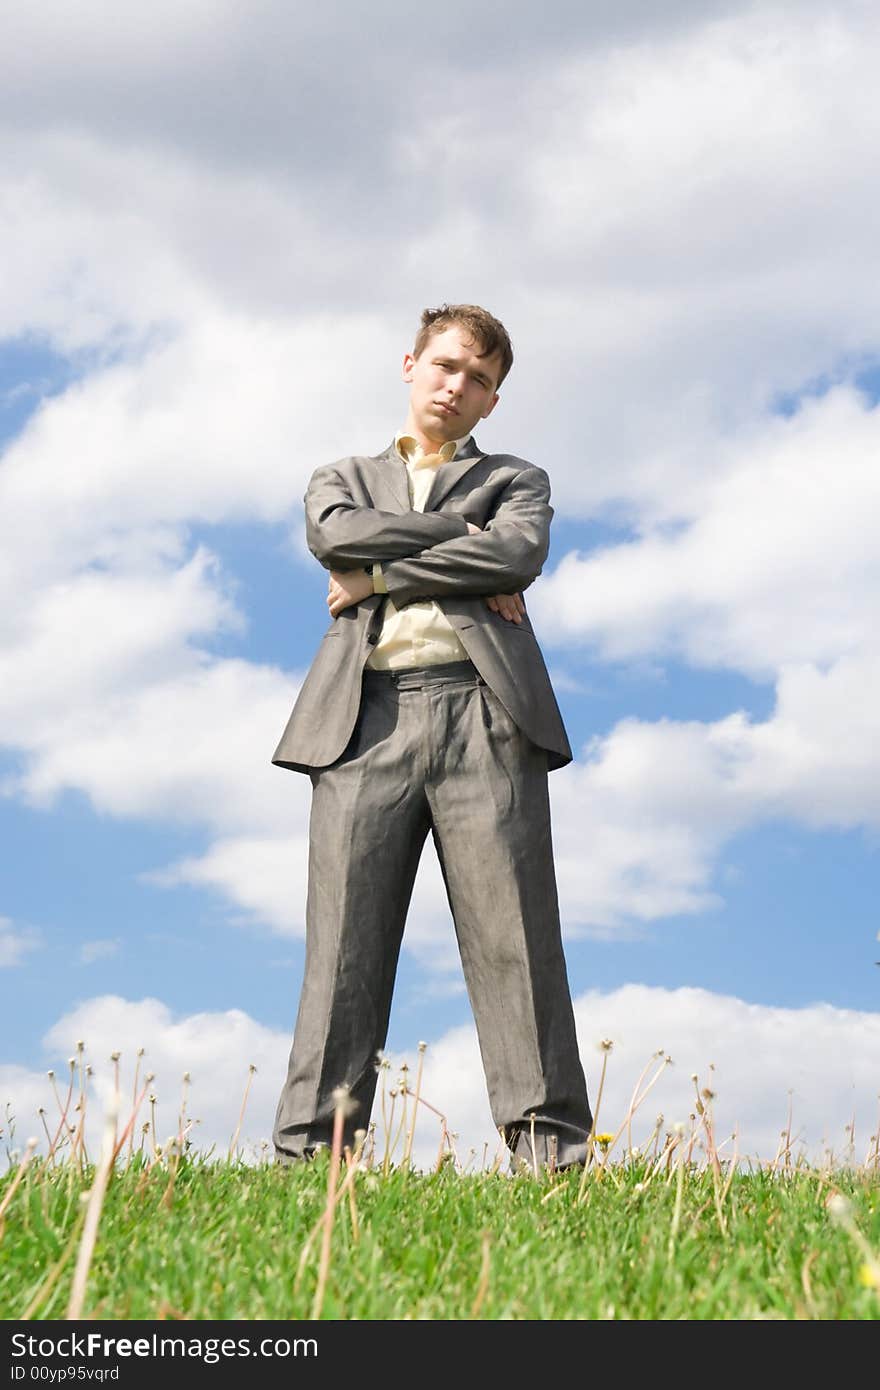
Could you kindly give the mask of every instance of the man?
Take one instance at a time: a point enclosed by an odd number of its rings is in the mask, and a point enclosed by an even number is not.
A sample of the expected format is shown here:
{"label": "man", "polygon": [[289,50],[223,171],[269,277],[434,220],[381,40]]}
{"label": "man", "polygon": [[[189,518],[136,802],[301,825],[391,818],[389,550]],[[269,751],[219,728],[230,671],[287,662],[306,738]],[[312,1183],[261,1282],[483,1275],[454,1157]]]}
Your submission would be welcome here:
{"label": "man", "polygon": [[470,431],[493,411],[514,355],[504,326],[478,305],[448,305],[426,311],[412,351],[404,356],[403,378],[410,386],[407,421],[390,447],[376,457],[353,456],[315,471],[304,499],[308,547],[330,574],[327,604],[332,618],[272,761],[309,774],[312,782],[305,972],[289,1067],[274,1122],[275,1157],[284,1164],[309,1156],[332,1136],[335,1088],[346,1086],[354,1102],[345,1134],[367,1126],[377,1081],[377,1052],[384,1047],[400,943],[420,854],[429,830],[437,849],[476,1023],[493,1117],[516,1162],[583,1164],[592,1121],[577,1042],[561,940],[551,838],[547,774],[573,757],[552,688],[522,597],[546,561],[552,512],[546,472],[510,454],[484,454]]}

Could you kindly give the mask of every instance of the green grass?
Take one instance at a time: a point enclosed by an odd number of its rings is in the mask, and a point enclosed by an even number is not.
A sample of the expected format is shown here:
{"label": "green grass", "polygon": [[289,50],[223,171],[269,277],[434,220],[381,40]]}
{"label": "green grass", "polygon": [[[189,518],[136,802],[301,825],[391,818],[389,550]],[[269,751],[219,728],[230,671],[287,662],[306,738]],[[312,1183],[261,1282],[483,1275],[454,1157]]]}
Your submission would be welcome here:
{"label": "green grass", "polygon": [[[681,1211],[674,1237],[677,1172],[648,1177],[649,1164],[609,1165],[599,1181],[591,1170],[583,1202],[579,1200],[580,1172],[551,1177],[463,1174],[450,1165],[431,1175],[397,1168],[358,1171],[355,1186],[359,1238],[355,1241],[347,1193],[335,1210],[330,1264],[321,1317],[335,1319],[684,1319],[771,1318],[876,1319],[880,1314],[880,1290],[872,1285],[858,1231],[876,1255],[880,1245],[880,1178],[861,1169],[737,1172],[718,1212],[711,1168],[682,1170]],[[83,1316],[111,1319],[310,1319],[317,1283],[321,1240],[315,1239],[297,1286],[299,1256],[326,1203],[329,1158],[298,1167],[210,1162],[189,1153],[177,1164],[135,1162],[111,1174],[90,1267]],[[93,1169],[33,1159],[6,1210],[0,1242],[0,1318],[19,1319],[43,1290],[32,1318],[64,1318]],[[850,1215],[841,1225],[825,1205],[834,1189],[848,1198]],[[0,1179],[0,1204],[14,1179],[12,1171]],[[48,1277],[65,1260],[51,1289]]]}

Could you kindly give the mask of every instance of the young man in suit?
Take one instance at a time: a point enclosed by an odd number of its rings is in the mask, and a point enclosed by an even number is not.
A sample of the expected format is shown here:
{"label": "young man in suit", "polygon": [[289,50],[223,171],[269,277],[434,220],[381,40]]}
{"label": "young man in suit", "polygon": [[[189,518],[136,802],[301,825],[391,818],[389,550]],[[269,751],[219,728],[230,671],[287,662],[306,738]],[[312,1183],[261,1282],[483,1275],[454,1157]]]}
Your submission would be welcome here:
{"label": "young man in suit", "polygon": [[410,387],[406,424],[381,455],[348,457],[314,472],[305,497],[307,544],[329,575],[328,606],[332,619],[272,760],[275,764],[308,773],[312,782],[305,972],[288,1072],[279,1100],[273,1137],[278,1162],[297,1162],[331,1140],[335,1088],[345,1086],[354,1102],[346,1122],[346,1142],[368,1122],[377,1082],[377,1052],[384,1047],[400,943],[420,854],[429,831],[437,848],[478,1033],[493,1118],[515,1160],[566,1166],[584,1163],[592,1119],[580,1060],[560,932],[547,785],[547,772],[571,761],[571,748],[521,594],[540,573],[549,548],[550,486],[545,471],[515,456],[480,451],[470,431],[493,411],[514,355],[504,325],[477,305],[445,305],[424,312],[413,350],[404,354],[403,379]]}

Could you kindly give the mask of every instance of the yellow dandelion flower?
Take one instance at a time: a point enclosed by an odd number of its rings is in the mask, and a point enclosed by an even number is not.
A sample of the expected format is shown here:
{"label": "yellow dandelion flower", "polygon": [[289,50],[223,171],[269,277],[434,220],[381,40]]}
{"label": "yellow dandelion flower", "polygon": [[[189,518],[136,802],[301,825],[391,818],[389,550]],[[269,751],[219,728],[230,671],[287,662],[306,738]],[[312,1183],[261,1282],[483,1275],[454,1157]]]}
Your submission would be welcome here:
{"label": "yellow dandelion flower", "polygon": [[864,1287],[873,1288],[880,1290],[880,1268],[876,1268],[866,1263],[860,1265],[859,1274],[859,1281]]}

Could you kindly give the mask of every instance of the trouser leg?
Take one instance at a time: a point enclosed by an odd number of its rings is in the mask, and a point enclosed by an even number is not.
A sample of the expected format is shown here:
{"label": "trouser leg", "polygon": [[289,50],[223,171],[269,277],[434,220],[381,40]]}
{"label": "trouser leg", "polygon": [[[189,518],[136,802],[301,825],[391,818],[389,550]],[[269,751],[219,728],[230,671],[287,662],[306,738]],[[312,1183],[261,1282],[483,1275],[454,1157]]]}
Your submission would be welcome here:
{"label": "trouser leg", "polygon": [[350,1143],[357,1128],[367,1128],[377,1082],[376,1054],[385,1044],[400,943],[418,863],[428,828],[428,813],[421,778],[418,734],[401,715],[393,689],[366,685],[357,727],[340,761],[313,774],[304,978],[287,1075],[278,1105],[273,1135],[277,1157],[281,1162],[299,1159],[332,1139],[335,1088],[347,1087],[354,1106],[346,1119],[345,1142]]}
{"label": "trouser leg", "polygon": [[536,1162],[583,1163],[592,1120],[578,1047],[561,937],[551,835],[546,753],[527,739],[489,688],[480,683],[430,693],[434,756],[426,784],[434,835],[454,919],[466,981],[476,1023],[493,1117],[516,1158],[532,1162],[532,1132]]}

